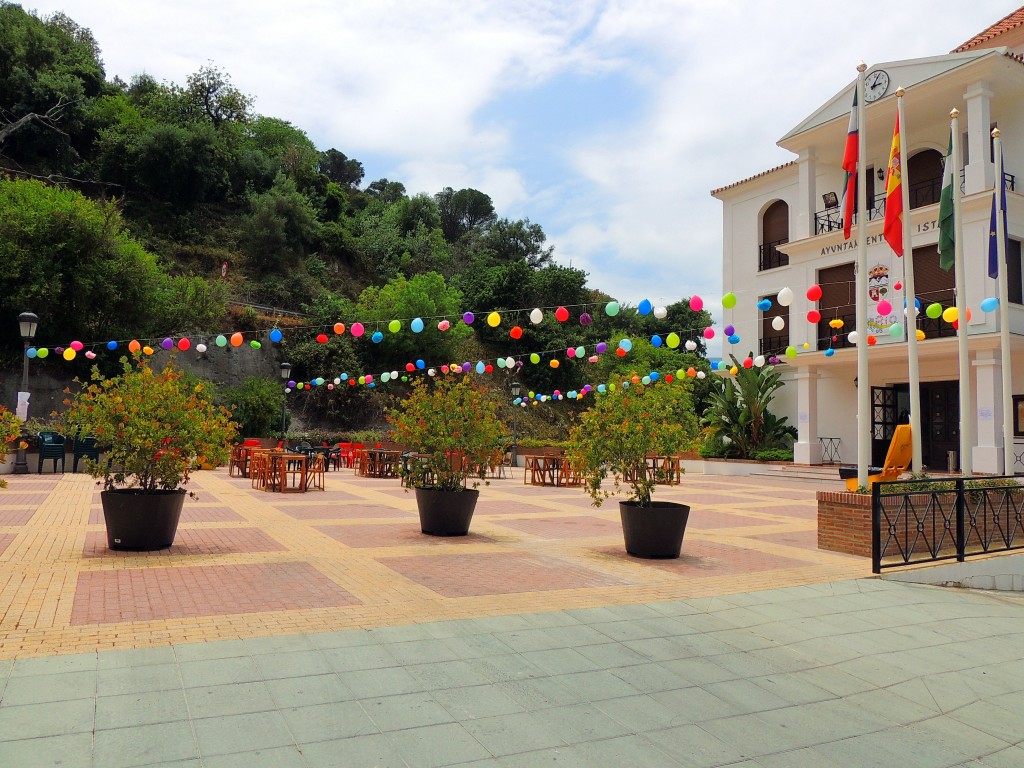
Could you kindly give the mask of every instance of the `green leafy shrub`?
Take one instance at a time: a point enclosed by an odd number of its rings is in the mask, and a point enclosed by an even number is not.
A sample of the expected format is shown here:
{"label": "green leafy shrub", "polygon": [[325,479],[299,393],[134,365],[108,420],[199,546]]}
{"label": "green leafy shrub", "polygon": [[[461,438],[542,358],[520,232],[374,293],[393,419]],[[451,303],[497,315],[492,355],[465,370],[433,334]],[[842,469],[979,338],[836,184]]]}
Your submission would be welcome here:
{"label": "green leafy shrub", "polygon": [[754,451],[750,457],[757,461],[770,462],[793,462],[793,451],[790,449],[766,449],[764,450]]}
{"label": "green leafy shrub", "polygon": [[233,419],[240,425],[239,434],[249,437],[267,437],[277,435],[280,427],[280,417],[283,401],[285,396],[280,382],[259,378],[250,378],[238,386],[225,388],[217,400],[231,411]]}

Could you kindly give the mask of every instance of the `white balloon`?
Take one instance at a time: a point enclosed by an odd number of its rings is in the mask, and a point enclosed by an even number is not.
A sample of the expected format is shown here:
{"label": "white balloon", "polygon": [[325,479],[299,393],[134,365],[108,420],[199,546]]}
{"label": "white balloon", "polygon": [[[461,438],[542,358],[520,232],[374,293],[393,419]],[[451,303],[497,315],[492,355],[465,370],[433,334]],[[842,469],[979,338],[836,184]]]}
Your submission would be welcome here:
{"label": "white balloon", "polygon": [[792,302],[794,297],[793,292],[789,287],[785,287],[780,290],[777,296],[777,301],[780,306],[789,306]]}
{"label": "white balloon", "polygon": [[538,324],[542,322],[543,318],[543,314],[542,310],[538,308],[534,308],[531,312],[529,317],[531,322],[534,324]]}
{"label": "white balloon", "polygon": [[204,343],[200,343],[196,345],[196,349],[197,353],[201,354],[206,352],[207,350],[207,345],[203,344]]}
{"label": "white balloon", "polygon": [[664,307],[656,307],[653,311],[654,316],[659,319],[664,319],[667,315],[667,309]]}
{"label": "white balloon", "polygon": [[688,351],[692,351],[696,350],[697,346],[696,342],[692,340],[687,340],[685,343],[685,347]]}
{"label": "white balloon", "polygon": [[396,370],[392,371],[391,372],[391,378],[394,379],[398,379],[399,377],[399,372]]}
{"label": "white balloon", "polygon": [[704,371],[698,371],[696,375],[697,379],[703,379],[707,376],[706,375]]}
{"label": "white balloon", "polygon": [[435,368],[429,368],[427,372],[429,376],[433,377],[437,374]]}
{"label": "white balloon", "polygon": [[849,332],[848,337],[849,342],[853,344],[857,344],[859,340],[859,334],[856,330]]}
{"label": "white balloon", "polygon": [[754,358],[753,364],[757,367],[764,367],[766,360],[763,355],[759,355]]}
{"label": "white balloon", "polygon": [[510,356],[505,359],[505,363],[506,367],[510,369],[515,367],[515,362],[514,357]]}
{"label": "white balloon", "polygon": [[771,325],[773,329],[777,331],[782,331],[785,327],[785,319],[781,316],[777,316],[773,318]]}
{"label": "white balloon", "polygon": [[335,377],[333,381],[334,385],[338,385],[342,382],[341,381],[340,377]]}

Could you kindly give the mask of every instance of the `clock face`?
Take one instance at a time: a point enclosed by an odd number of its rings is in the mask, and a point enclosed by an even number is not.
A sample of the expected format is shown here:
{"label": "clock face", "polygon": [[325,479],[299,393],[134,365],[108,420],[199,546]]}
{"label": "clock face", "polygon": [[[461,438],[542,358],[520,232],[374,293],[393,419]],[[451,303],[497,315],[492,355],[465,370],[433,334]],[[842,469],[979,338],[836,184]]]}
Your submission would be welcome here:
{"label": "clock face", "polygon": [[865,102],[872,102],[882,97],[888,89],[889,83],[889,75],[883,70],[876,70],[867,75],[865,82]]}

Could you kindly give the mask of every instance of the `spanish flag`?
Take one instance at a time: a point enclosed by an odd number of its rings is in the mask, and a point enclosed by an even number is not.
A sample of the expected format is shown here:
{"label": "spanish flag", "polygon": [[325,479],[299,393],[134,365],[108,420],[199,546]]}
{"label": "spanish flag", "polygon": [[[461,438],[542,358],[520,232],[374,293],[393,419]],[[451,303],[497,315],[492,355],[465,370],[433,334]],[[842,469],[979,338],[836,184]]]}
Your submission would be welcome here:
{"label": "spanish flag", "polygon": [[853,218],[856,205],[856,186],[857,176],[859,129],[857,109],[857,93],[855,87],[853,104],[851,112],[842,166],[846,173],[844,181],[841,209],[843,218],[844,238],[850,239]]}
{"label": "spanish flag", "polygon": [[904,252],[903,235],[903,211],[902,186],[899,115],[897,114],[886,177],[886,196],[883,235],[897,256],[902,257]]}

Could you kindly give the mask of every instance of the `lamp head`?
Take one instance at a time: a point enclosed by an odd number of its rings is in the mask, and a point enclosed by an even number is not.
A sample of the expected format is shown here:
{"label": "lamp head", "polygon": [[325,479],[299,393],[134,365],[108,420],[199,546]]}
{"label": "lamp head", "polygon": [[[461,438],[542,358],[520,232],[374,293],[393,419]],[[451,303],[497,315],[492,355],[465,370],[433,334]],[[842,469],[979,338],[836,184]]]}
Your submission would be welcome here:
{"label": "lamp head", "polygon": [[280,374],[282,379],[287,380],[289,377],[292,366],[289,362],[284,362],[280,364]]}
{"label": "lamp head", "polygon": [[521,384],[517,381],[511,381],[511,393],[513,397],[519,397],[521,390]]}
{"label": "lamp head", "polygon": [[20,334],[23,340],[28,341],[35,337],[38,324],[38,319],[37,315],[31,312],[24,312],[19,315]]}

